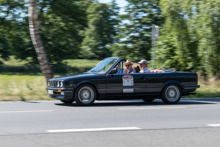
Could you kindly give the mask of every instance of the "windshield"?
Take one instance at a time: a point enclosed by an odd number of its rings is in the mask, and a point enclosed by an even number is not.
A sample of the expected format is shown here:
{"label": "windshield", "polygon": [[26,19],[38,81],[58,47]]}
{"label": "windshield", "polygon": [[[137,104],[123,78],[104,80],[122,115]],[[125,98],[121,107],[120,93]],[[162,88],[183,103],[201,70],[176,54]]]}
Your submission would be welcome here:
{"label": "windshield", "polygon": [[106,59],[105,59],[102,61],[89,71],[90,72],[94,72],[102,74],[107,72],[117,60],[118,59],[112,58],[108,58]]}

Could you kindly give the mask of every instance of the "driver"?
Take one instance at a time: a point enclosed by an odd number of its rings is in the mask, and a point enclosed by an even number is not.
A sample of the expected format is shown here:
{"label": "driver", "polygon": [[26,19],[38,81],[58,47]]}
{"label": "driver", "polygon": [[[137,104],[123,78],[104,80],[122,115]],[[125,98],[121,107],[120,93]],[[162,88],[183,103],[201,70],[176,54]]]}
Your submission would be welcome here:
{"label": "driver", "polygon": [[123,69],[121,67],[121,62],[116,65],[117,71],[116,75],[117,74],[123,74]]}
{"label": "driver", "polygon": [[125,63],[126,68],[125,69],[124,73],[136,73],[135,70],[134,71],[132,67],[133,63],[132,64],[131,60],[127,60]]}

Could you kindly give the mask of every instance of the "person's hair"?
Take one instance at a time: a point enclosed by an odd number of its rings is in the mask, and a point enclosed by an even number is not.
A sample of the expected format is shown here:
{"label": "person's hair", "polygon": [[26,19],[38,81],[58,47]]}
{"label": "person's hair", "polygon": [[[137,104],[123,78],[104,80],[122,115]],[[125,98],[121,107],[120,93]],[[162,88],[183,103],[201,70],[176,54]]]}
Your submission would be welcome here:
{"label": "person's hair", "polygon": [[140,70],[139,66],[134,66],[133,69],[133,71],[134,69],[137,74],[138,72],[139,74]]}
{"label": "person's hair", "polygon": [[126,66],[128,64],[133,65],[133,61],[132,63],[131,60],[127,60],[125,63]]}

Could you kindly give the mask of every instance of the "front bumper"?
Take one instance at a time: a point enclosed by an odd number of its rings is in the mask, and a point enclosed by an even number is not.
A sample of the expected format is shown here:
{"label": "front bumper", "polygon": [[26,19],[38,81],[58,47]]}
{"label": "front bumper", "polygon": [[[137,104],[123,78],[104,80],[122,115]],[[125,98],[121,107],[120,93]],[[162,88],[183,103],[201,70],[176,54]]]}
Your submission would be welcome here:
{"label": "front bumper", "polygon": [[61,87],[63,88],[59,87],[61,88],[55,87],[47,87],[46,89],[48,93],[48,90],[52,90],[53,92],[53,94],[49,94],[49,97],[54,99],[63,100],[70,101],[74,99],[73,97],[74,91],[74,89],[72,88],[67,88]]}

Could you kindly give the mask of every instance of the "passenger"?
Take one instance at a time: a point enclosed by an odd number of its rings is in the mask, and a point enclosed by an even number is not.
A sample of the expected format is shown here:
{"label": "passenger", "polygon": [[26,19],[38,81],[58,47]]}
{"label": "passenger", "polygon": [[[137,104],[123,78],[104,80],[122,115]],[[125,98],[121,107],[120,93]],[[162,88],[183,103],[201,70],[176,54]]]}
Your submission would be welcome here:
{"label": "passenger", "polygon": [[154,73],[164,72],[164,70],[154,69],[156,70],[152,70],[149,72]]}
{"label": "passenger", "polygon": [[123,74],[124,73],[128,73],[128,70],[125,66]]}
{"label": "passenger", "polygon": [[124,73],[136,73],[135,70],[134,71],[132,67],[133,63],[129,60],[128,59],[125,63],[126,68],[125,69]]}
{"label": "passenger", "polygon": [[117,71],[116,75],[117,74],[123,74],[123,69],[121,67],[121,63],[120,63],[116,65]]}
{"label": "passenger", "polygon": [[133,71],[134,69],[137,74],[138,72],[139,74],[140,70],[139,66],[134,66],[133,69]]}
{"label": "passenger", "polygon": [[147,61],[143,59],[144,60],[142,60],[139,62],[137,62],[141,65],[139,66],[143,69],[139,72],[142,73],[147,73],[151,71],[148,69],[147,68]]}

